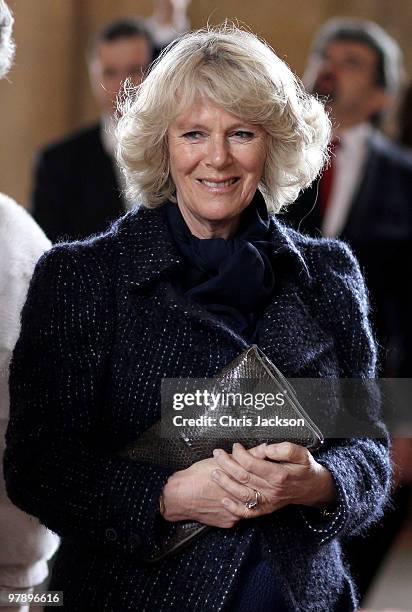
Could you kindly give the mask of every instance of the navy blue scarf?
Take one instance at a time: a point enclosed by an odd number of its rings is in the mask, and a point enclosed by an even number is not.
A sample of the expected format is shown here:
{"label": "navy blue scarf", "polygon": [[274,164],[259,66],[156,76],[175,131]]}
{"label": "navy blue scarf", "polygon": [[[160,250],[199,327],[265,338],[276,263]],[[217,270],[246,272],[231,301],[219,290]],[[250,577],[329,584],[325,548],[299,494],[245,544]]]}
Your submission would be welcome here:
{"label": "navy blue scarf", "polygon": [[242,214],[238,230],[235,236],[227,240],[222,238],[200,239],[192,235],[177,205],[169,202],[165,204],[166,215],[173,238],[184,259],[184,266],[173,280],[176,288],[198,303],[240,335],[250,342],[255,341],[258,319],[271,297],[274,289],[274,275],[270,259],[270,251],[272,247],[269,236],[269,217],[263,196],[257,191],[252,201]]}

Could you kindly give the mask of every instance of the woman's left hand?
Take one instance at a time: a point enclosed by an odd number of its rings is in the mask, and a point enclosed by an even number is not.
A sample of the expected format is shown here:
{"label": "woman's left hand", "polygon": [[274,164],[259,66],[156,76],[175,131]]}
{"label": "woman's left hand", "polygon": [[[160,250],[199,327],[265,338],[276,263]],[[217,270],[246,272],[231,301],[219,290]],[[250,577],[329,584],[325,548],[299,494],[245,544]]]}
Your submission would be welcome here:
{"label": "woman's left hand", "polygon": [[[234,443],[231,455],[220,449],[214,450],[214,457],[220,468],[213,471],[211,477],[233,498],[237,498],[237,502],[226,498],[222,500],[223,505],[237,517],[252,518],[271,513],[289,504],[299,504],[311,506],[320,506],[332,503],[337,499],[337,493],[333,479],[329,471],[317,462],[306,448],[289,442],[284,442],[267,445],[263,444],[253,449],[247,450],[239,443]],[[246,502],[255,500],[255,490],[260,493],[259,505],[252,509],[247,508]]]}

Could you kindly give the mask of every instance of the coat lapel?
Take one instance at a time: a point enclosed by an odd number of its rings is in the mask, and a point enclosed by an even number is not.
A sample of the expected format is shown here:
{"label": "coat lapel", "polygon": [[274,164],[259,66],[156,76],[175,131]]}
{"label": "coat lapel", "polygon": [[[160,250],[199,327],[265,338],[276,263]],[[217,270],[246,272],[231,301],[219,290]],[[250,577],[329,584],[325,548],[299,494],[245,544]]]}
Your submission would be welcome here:
{"label": "coat lapel", "polygon": [[[154,210],[142,209],[129,213],[118,224],[118,235],[122,237],[119,270],[119,286],[127,288],[124,298],[130,301],[135,309],[145,300],[145,312],[160,308],[163,318],[177,326],[186,326],[200,331],[199,339],[204,333],[212,334],[225,349],[225,354],[233,358],[249,346],[245,340],[192,301],[176,293],[169,279],[171,274],[177,273],[182,264],[182,259],[171,237],[163,210],[159,208]],[[312,281],[302,249],[299,245],[300,235],[288,229],[272,217],[270,225],[271,241],[273,245],[272,259],[276,282],[274,297],[264,313],[259,327],[258,344],[286,376],[295,376],[313,366],[332,345],[332,339],[325,335],[307,303]],[[142,316],[142,312],[135,315]]]}
{"label": "coat lapel", "polygon": [[[176,292],[170,279],[182,267],[183,261],[171,237],[164,212],[160,208],[152,210],[142,209],[129,213],[119,222],[117,231],[122,245],[119,264],[119,292],[125,294],[120,298],[129,308],[136,318],[146,318],[146,325],[151,326],[151,333],[173,335],[177,329],[185,328],[187,336],[190,336],[192,346],[197,345],[199,349],[194,370],[199,377],[212,375],[248,347],[246,341],[200,306]],[[216,356],[201,352],[201,346],[207,336],[216,348]],[[159,329],[158,320],[168,322],[163,329]],[[151,316],[156,311],[156,317]],[[214,368],[209,365],[215,363]]]}
{"label": "coat lapel", "polygon": [[[260,347],[282,372],[287,377],[307,376],[314,377],[321,375],[321,364],[326,354],[333,349],[333,338],[324,332],[316,316],[314,298],[318,289],[306,262],[304,244],[311,240],[304,237],[281,224],[274,218],[271,225],[272,241],[274,246],[273,260],[276,282],[276,289],[273,299],[265,311],[261,321],[258,343]],[[306,243],[306,248],[314,248]]]}

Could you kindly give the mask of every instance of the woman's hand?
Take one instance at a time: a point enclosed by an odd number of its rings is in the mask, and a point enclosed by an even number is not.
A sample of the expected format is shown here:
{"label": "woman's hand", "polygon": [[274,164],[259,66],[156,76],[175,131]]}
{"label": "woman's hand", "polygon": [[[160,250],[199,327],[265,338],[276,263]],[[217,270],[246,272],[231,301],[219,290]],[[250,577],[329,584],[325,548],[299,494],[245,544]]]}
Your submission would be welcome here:
{"label": "woman's hand", "polygon": [[[228,493],[220,502],[236,518],[252,518],[268,514],[289,504],[299,504],[311,506],[320,506],[335,502],[337,495],[335,485],[330,472],[316,461],[308,450],[301,446],[287,442],[268,445],[262,445],[248,451],[240,444],[234,444],[232,456],[221,449],[214,450],[214,458],[220,469],[211,470],[211,479]],[[261,498],[257,507],[249,510],[244,503],[255,500],[255,491],[260,492]]]}
{"label": "woman's hand", "polygon": [[232,528],[240,519],[222,505],[222,498],[232,497],[229,493],[222,489],[218,483],[213,481],[211,477],[212,472],[217,469],[219,465],[211,458],[197,462],[188,468],[177,472],[170,476],[163,490],[163,496],[165,509],[162,517],[169,521],[192,520],[208,525],[223,528]]}

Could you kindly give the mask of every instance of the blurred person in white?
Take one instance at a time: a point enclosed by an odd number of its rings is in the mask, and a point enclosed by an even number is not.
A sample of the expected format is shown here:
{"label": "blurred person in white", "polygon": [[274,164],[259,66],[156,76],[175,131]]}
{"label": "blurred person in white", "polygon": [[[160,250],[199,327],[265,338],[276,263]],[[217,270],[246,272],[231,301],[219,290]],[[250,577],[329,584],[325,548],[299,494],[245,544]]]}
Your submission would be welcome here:
{"label": "blurred person in white", "polygon": [[154,55],[157,56],[161,51],[165,47],[179,36],[190,30],[190,23],[187,14],[187,10],[190,0],[153,0],[153,12],[151,16],[145,20],[145,24],[153,38],[154,46]]}
{"label": "blurred person in white", "polygon": [[[4,450],[6,429],[9,413],[8,373],[10,358],[20,330],[20,314],[35,265],[42,253],[49,248],[50,244],[44,234],[24,209],[7,196],[0,193],[0,455],[2,461]],[[58,546],[59,538],[40,523],[38,519],[30,516],[13,505],[6,495],[1,461],[0,473],[0,607],[2,611],[25,612],[29,609],[28,605],[10,607],[1,603],[10,601],[8,596],[14,593],[25,595],[32,592],[33,587],[43,582],[48,574],[47,560],[53,555]],[[14,53],[14,45],[12,37],[13,18],[4,0],[0,0],[0,79],[6,75],[11,65]]]}
{"label": "blurred person in white", "polygon": [[122,215],[131,203],[126,201],[122,194],[122,177],[115,159],[115,144],[114,133],[117,96],[127,78],[135,87],[141,83],[153,57],[152,39],[143,22],[137,18],[127,17],[109,23],[93,35],[88,47],[87,60],[91,87],[101,112],[100,120],[87,126],[40,150],[36,160],[31,203],[33,217],[37,221],[51,241],[83,238],[106,229],[112,221]]}

